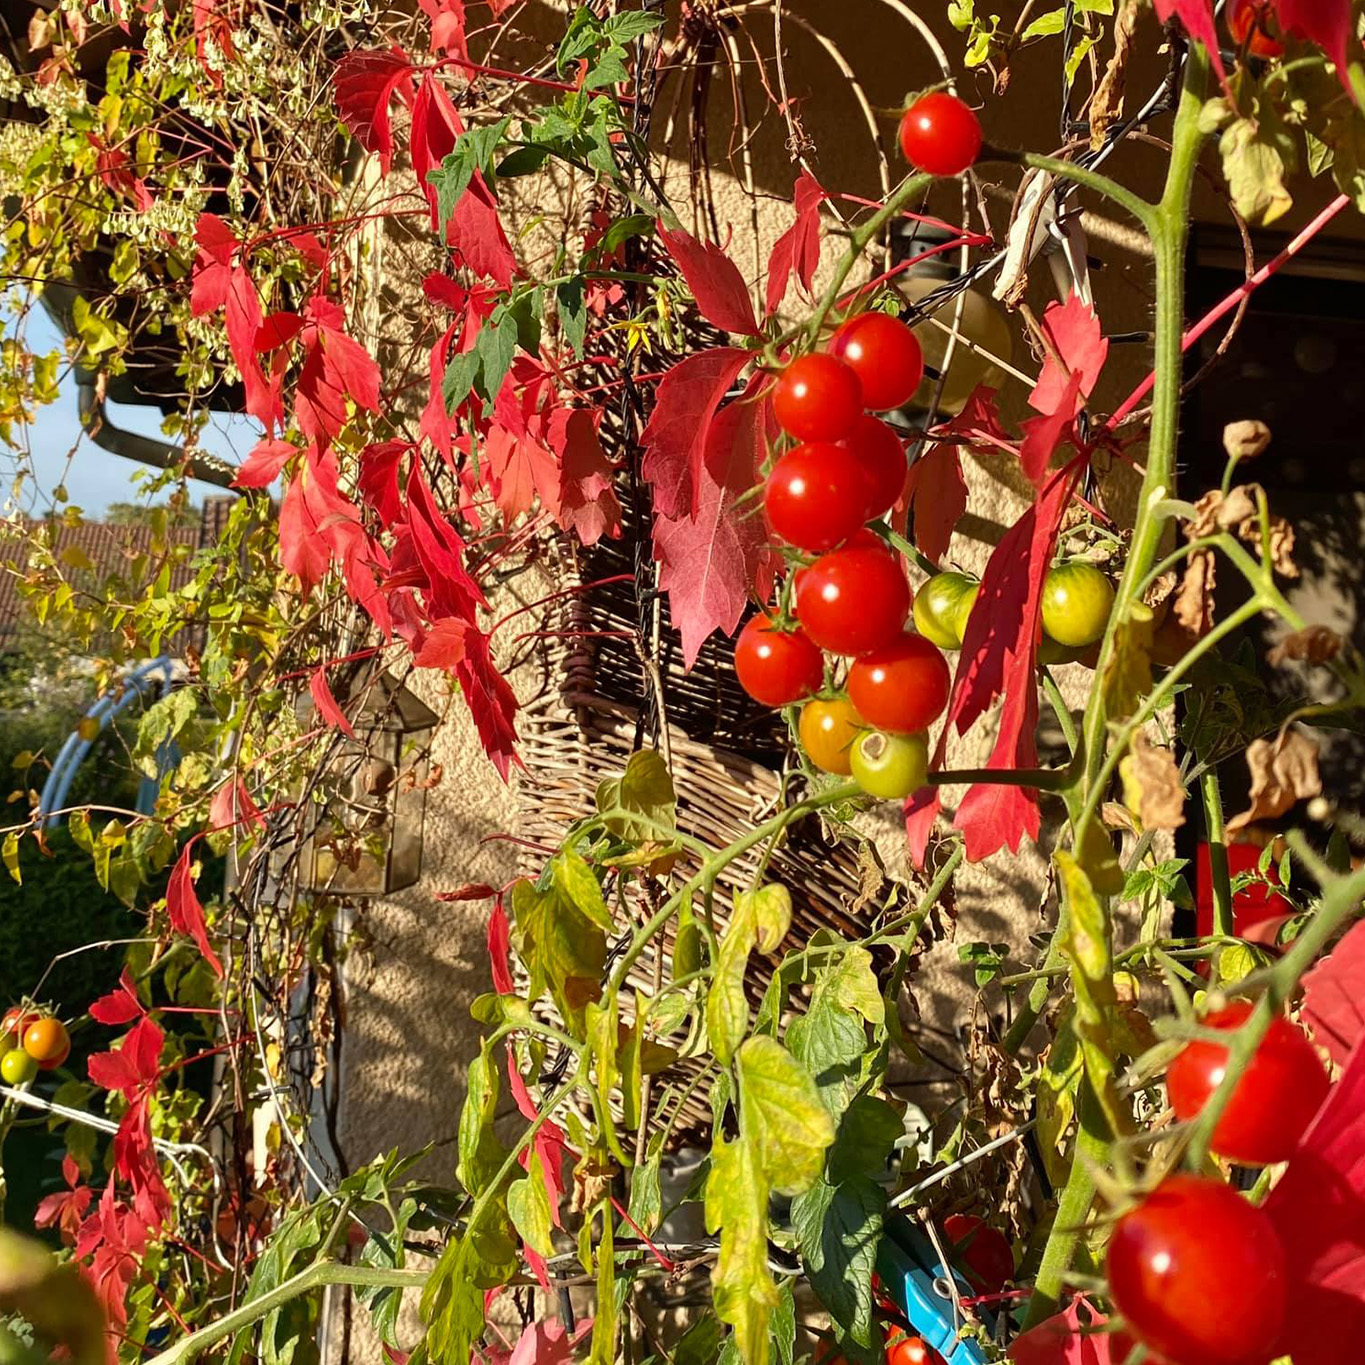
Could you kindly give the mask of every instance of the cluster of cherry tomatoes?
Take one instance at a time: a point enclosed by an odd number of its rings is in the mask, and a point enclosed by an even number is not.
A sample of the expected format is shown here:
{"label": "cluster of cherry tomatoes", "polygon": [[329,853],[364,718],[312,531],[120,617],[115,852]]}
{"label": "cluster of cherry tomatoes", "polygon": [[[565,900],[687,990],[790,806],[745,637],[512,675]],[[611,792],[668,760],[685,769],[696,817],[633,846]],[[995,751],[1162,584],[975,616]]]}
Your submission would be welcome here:
{"label": "cluster of cherry tomatoes", "polygon": [[[773,389],[773,407],[779,426],[798,443],[779,457],[765,482],[764,505],[769,528],[801,560],[779,618],[761,615],[748,621],[736,643],[735,666],[740,683],[753,699],[773,708],[803,703],[797,726],[801,747],[815,768],[854,778],[869,796],[901,799],[925,783],[928,760],[927,730],[947,705],[952,675],[942,651],[959,649],[979,591],[978,581],[956,571],[934,574],[912,598],[901,557],[867,526],[885,516],[900,499],[908,475],[904,447],[891,426],[865,409],[884,411],[905,404],[920,383],[924,367],[918,340],[906,323],[883,313],[863,313],[840,324],[825,350],[801,356],[784,368]],[[1042,601],[1045,663],[1072,659],[1100,638],[1113,603],[1113,588],[1102,571],[1075,559],[1049,570]],[[826,689],[826,656],[849,661],[832,687]]]}
{"label": "cluster of cherry tomatoes", "polygon": [[[1235,1188],[1215,1178],[1173,1173],[1117,1220],[1108,1245],[1106,1266],[1113,1303],[1127,1325],[1112,1345],[1111,1358],[1124,1362],[1139,1341],[1152,1365],[1234,1365],[1267,1358],[1279,1337],[1287,1305],[1285,1256],[1270,1218]],[[1285,1017],[1277,1017],[1239,1079],[1213,1133],[1212,1151],[1232,1162],[1259,1167],[1288,1160],[1325,1097],[1331,1082],[1321,1059],[1303,1032]],[[1220,1043],[1197,1040],[1186,1045],[1167,1069],[1167,1090],[1171,1106],[1180,1120],[1196,1119],[1225,1077],[1229,1053]],[[1252,1010],[1251,1004],[1236,1002],[1202,1019],[1206,1028],[1231,1031],[1243,1026]]]}
{"label": "cluster of cherry tomatoes", "polygon": [[32,1081],[40,1070],[52,1070],[64,1064],[71,1051],[70,1035],[65,1025],[58,1018],[17,1007],[11,1007],[0,1021],[0,1076],[8,1085],[17,1086]]}

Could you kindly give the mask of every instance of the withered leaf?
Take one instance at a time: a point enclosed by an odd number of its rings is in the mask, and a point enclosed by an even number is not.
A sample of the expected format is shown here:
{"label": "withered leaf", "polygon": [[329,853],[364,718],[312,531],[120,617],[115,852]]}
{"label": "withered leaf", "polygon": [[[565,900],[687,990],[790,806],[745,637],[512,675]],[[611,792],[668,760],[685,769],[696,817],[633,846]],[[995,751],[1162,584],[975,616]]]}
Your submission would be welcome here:
{"label": "withered leaf", "polygon": [[1098,149],[1104,145],[1107,130],[1122,118],[1127,70],[1139,8],[1138,0],[1126,0],[1116,19],[1114,27],[1115,49],[1092,99],[1089,113],[1092,149]]}
{"label": "withered leaf", "polygon": [[[1186,535],[1191,541],[1232,529],[1246,543],[1260,547],[1261,529],[1258,507],[1265,495],[1261,485],[1253,483],[1232,488],[1225,497],[1220,490],[1211,490],[1194,504],[1195,514],[1186,525]],[[1276,572],[1288,578],[1298,577],[1299,571],[1292,558],[1295,541],[1294,528],[1282,517],[1270,513],[1268,517],[1270,558]]]}
{"label": "withered leaf", "polygon": [[1239,460],[1254,458],[1264,452],[1272,438],[1271,430],[1264,422],[1254,419],[1231,422],[1225,426],[1223,434],[1223,445],[1229,457]]}
{"label": "withered leaf", "polygon": [[1190,556],[1172,608],[1175,619],[1191,639],[1199,639],[1211,629],[1214,622],[1214,595],[1216,584],[1216,562],[1212,551],[1198,550]]}
{"label": "withered leaf", "polygon": [[1184,824],[1185,792],[1174,755],[1169,748],[1152,744],[1145,734],[1139,733],[1134,736],[1129,754],[1121,761],[1120,772],[1124,788],[1125,803],[1147,829],[1175,830]]}
{"label": "withered leaf", "polygon": [[1252,777],[1250,809],[1235,816],[1227,822],[1227,832],[1232,835],[1255,821],[1278,818],[1299,801],[1320,795],[1322,790],[1318,766],[1318,747],[1315,741],[1300,729],[1289,729],[1274,740],[1259,739],[1252,742],[1247,749],[1247,765]]}
{"label": "withered leaf", "polygon": [[1297,660],[1316,665],[1330,661],[1340,653],[1344,642],[1338,633],[1323,625],[1313,625],[1287,636],[1269,651],[1267,657],[1269,664],[1279,666],[1288,660]]}

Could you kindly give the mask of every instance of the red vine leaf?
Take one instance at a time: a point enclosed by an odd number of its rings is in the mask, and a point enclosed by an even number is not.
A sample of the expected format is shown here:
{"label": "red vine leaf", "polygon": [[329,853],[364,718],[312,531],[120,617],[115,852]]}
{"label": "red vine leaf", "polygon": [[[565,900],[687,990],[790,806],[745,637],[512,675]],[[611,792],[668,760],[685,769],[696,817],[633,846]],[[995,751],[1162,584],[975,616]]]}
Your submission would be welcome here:
{"label": "red vine leaf", "polygon": [[433,51],[442,52],[464,59],[468,58],[466,39],[466,15],[463,0],[419,0],[420,7],[431,21],[431,47]]}
{"label": "red vine leaf", "polygon": [[361,496],[386,527],[391,526],[401,518],[403,509],[399,483],[399,468],[403,456],[413,449],[411,443],[401,440],[392,440],[369,445],[361,453],[357,487]]}
{"label": "red vine leaf", "polygon": [[1019,457],[1024,473],[1036,486],[1040,486],[1046,478],[1053,455],[1073,428],[1082,379],[1080,372],[1073,372],[1058,399],[1059,405],[1057,411],[1021,422],[1024,437],[1020,447]]}
{"label": "red vine leaf", "polygon": [[167,888],[166,902],[169,919],[174,931],[192,937],[205,960],[218,977],[224,976],[221,964],[209,941],[204,910],[195,890],[193,870],[193,847],[197,836],[186,843],[171,873]]}
{"label": "red vine leaf", "polygon": [[720,404],[751,355],[737,348],[717,348],[691,355],[672,367],[657,386],[655,407],[640,439],[644,448],[642,474],[653,486],[655,510],[667,519],[690,516],[697,507],[710,426]]}
{"label": "red vine leaf", "polygon": [[382,174],[388,175],[394,147],[390,121],[389,107],[395,92],[408,104],[412,98],[411,86],[412,66],[403,49],[396,47],[386,50],[349,52],[338,61],[333,83],[336,105],[340,119],[365,149],[379,155]]}
{"label": "red vine leaf", "polygon": [[1102,334],[1099,320],[1093,307],[1074,291],[1064,303],[1053,303],[1045,310],[1041,327],[1050,344],[1037,382],[1028,399],[1036,411],[1046,414],[1066,411],[1068,417],[1074,416],[1080,405],[1079,399],[1089,397],[1107,358],[1110,343]]}
{"label": "red vine leaf", "polygon": [[347,400],[370,411],[379,410],[380,369],[367,350],[344,332],[345,314],[333,301],[314,296],[305,309],[305,326],[300,335],[305,357],[295,390],[295,417],[300,430],[322,449],[343,430],[347,419]]}
{"label": "red vine leaf", "polygon": [[438,222],[438,191],[427,181],[428,172],[440,166],[465,128],[446,90],[431,73],[423,78],[412,110],[411,155],[414,173],[427,198],[433,231],[445,228],[445,240],[470,269],[495,281],[500,287],[509,288],[518,268],[497,213],[495,200],[481,174],[476,170],[445,226]]}
{"label": "red vine leaf", "polygon": [[1222,63],[1213,13],[1212,0],[1154,0],[1157,17],[1163,24],[1173,17],[1179,19],[1190,38],[1202,44],[1208,51],[1211,62],[1220,79],[1225,80],[1225,71]]}
{"label": "red vine leaf", "polygon": [[414,653],[413,661],[418,667],[431,668],[453,671],[458,663],[464,658],[466,633],[473,628],[466,622],[455,617],[444,617],[435,622],[425,636],[421,645]]}
{"label": "red vine leaf", "polygon": [[934,430],[935,443],[913,463],[909,472],[904,495],[909,513],[908,524],[912,527],[914,542],[926,556],[938,563],[947,552],[954,529],[966,508],[968,492],[961,461],[961,446],[985,439],[1004,443],[1006,438],[996,410],[996,391],[982,385],[974,390],[958,417]]}
{"label": "red vine leaf", "polygon": [[781,235],[774,244],[769,257],[765,301],[765,316],[772,316],[783,301],[791,275],[795,274],[803,289],[809,294],[820,257],[819,207],[827,196],[824,190],[809,172],[803,170],[795,183],[793,196],[796,218],[791,228]]}
{"label": "red vine leaf", "polygon": [[510,963],[510,924],[501,897],[499,897],[491,914],[487,928],[487,946],[490,958],[492,980],[497,992],[504,995],[515,993],[515,986]]}
{"label": "red vine leaf", "polygon": [[65,1244],[73,1245],[94,1193],[89,1187],[79,1182],[80,1170],[74,1158],[69,1153],[63,1158],[62,1169],[67,1189],[44,1197],[37,1205],[34,1218],[35,1227],[41,1228],[56,1225]]}
{"label": "red vine leaf", "polygon": [[328,726],[339,730],[349,737],[354,738],[353,728],[335,699],[327,679],[327,665],[321,664],[310,674],[310,693],[319,718]]}
{"label": "red vine leaf", "polygon": [[[1273,0],[1281,29],[1301,35],[1322,48],[1335,65],[1339,79],[1348,93],[1354,97],[1348,72],[1351,44],[1355,39],[1352,0]],[[1359,42],[1354,45],[1359,56]]]}
{"label": "red vine leaf", "polygon": [[[539,1129],[534,1140],[535,1151],[541,1158],[552,1221],[556,1227],[561,1227],[560,1202],[566,1189],[563,1177],[563,1162],[569,1150],[564,1131],[552,1120],[547,1120]],[[517,1066],[513,1049],[509,1042],[507,1053],[507,1066],[511,1093],[521,1115],[531,1121],[538,1117],[538,1111]],[[523,1170],[529,1167],[530,1151],[523,1151],[519,1159]]]}
{"label": "red vine leaf", "polygon": [[614,538],[621,534],[621,508],[613,487],[613,468],[602,447],[598,434],[600,414],[583,409],[560,407],[551,414],[547,438],[559,461],[559,525],[564,529],[572,529],[585,546],[595,545],[604,535]]}
{"label": "red vine leaf", "polygon": [[1344,1064],[1349,1054],[1365,1035],[1365,922],[1354,926],[1327,956],[1319,960],[1304,976],[1302,1017],[1309,1027],[1317,1044],[1325,1049],[1336,1064]]}
{"label": "red vine leaf", "polygon": [[1265,1204],[1285,1252],[1290,1306],[1280,1340],[1267,1355],[1292,1355],[1294,1365],[1347,1365],[1359,1358],[1359,1344],[1365,1331],[1365,1126],[1359,1117],[1365,1109],[1365,1044],[1356,1043],[1339,1081],[1335,1084]]}
{"label": "red vine leaf", "polygon": [[754,336],[759,330],[749,292],[738,269],[718,245],[701,241],[682,231],[670,231],[658,222],[658,234],[686,281],[705,320],[726,332]]}
{"label": "red vine leaf", "polygon": [[691,669],[705,641],[717,628],[729,636],[735,630],[751,592],[764,599],[771,584],[773,562],[761,513],[754,504],[736,507],[737,497],[754,486],[767,451],[768,404],[746,400],[730,404],[709,424],[696,516],[658,517],[654,530],[654,556],[661,561],[660,588],[668,592],[670,617],[681,635],[684,666]]}
{"label": "red vine leaf", "polygon": [[516,739],[515,719],[518,704],[514,691],[492,663],[489,636],[471,626],[465,635],[465,654],[456,666],[456,675],[485,750],[505,782],[508,777],[511,762],[521,762],[515,751]]}
{"label": "red vine leaf", "polygon": [[[453,526],[440,512],[422,474],[420,463],[414,460],[408,477],[406,541],[424,579],[425,606],[430,617],[456,616],[472,622],[478,607],[488,606],[483,594],[464,566],[465,543]],[[395,547],[395,559],[399,559],[399,549]]]}
{"label": "red vine leaf", "polygon": [[235,486],[243,488],[265,488],[279,476],[288,460],[298,453],[298,448],[288,441],[266,438],[257,443],[237,470],[233,481]]}
{"label": "red vine leaf", "polygon": [[[1094,1331],[1107,1320],[1092,1309],[1085,1297],[1076,1297],[1065,1311],[1048,1318],[1015,1339],[1008,1351],[1008,1359],[1019,1365],[1124,1365],[1113,1360],[1109,1335]],[[1085,1321],[1081,1317],[1082,1306],[1086,1309]]]}
{"label": "red vine leaf", "polygon": [[[1041,625],[1041,591],[1063,517],[1083,464],[1079,457],[1053,478],[993,551],[982,578],[977,607],[969,617],[954,679],[952,700],[933,764],[941,767],[950,727],[962,734],[1004,693],[996,744],[986,767],[1003,771],[1036,766],[1035,734],[1038,708],[1035,663]],[[964,832],[967,859],[977,862],[1005,846],[1016,852],[1022,836],[1036,837],[1039,825],[1036,797],[1030,790],[1004,784],[984,783],[971,787],[958,806],[953,823]]]}
{"label": "red vine leaf", "polygon": [[110,1026],[116,1026],[130,1022],[146,1012],[137,995],[136,987],[129,969],[125,966],[120,976],[118,987],[89,1005],[88,1013],[96,1022]]}
{"label": "red vine leaf", "polygon": [[909,852],[915,867],[921,870],[925,867],[929,837],[940,812],[941,803],[939,789],[935,786],[926,786],[913,793],[906,799],[903,810]]}
{"label": "red vine leaf", "polygon": [[264,828],[266,822],[241,776],[234,776],[219,787],[211,800],[208,818],[208,828],[213,831],[238,828],[243,825]]}

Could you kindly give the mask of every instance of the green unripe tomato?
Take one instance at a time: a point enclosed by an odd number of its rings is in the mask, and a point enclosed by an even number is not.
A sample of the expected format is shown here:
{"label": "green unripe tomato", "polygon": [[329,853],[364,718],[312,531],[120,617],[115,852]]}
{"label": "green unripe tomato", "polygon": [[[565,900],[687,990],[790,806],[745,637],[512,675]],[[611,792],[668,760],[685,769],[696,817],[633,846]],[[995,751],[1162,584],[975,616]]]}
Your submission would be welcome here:
{"label": "green unripe tomato", "polygon": [[1057,565],[1048,572],[1043,586],[1042,603],[1042,622],[1045,633],[1060,645],[1070,648],[1080,648],[1093,643],[1103,635],[1114,602],[1115,592],[1110,580],[1097,568],[1083,561],[1071,560]]}
{"label": "green unripe tomato", "polygon": [[852,775],[864,792],[873,797],[885,800],[903,799],[924,785],[927,777],[928,757],[927,733],[894,734],[873,730],[863,732],[853,746],[849,757]]}
{"label": "green unripe tomato", "polygon": [[14,1048],[0,1057],[0,1077],[11,1086],[18,1086],[30,1081],[38,1074],[38,1062],[21,1048]]}
{"label": "green unripe tomato", "polygon": [[922,636],[942,649],[957,649],[961,647],[967,621],[980,589],[979,581],[963,574],[949,571],[935,575],[925,582],[917,592],[913,605],[913,617],[916,628]]}

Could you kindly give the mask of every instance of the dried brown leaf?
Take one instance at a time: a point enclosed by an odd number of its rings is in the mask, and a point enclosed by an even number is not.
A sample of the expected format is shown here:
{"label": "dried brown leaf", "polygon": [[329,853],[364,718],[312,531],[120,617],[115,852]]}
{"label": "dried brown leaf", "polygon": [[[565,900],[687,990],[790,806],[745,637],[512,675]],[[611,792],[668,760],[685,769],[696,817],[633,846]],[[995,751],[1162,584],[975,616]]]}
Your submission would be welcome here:
{"label": "dried brown leaf", "polygon": [[1169,748],[1153,745],[1145,734],[1139,733],[1134,737],[1129,754],[1125,756],[1120,765],[1126,803],[1129,810],[1135,813],[1145,829],[1175,830],[1184,824],[1185,791],[1173,753]]}
{"label": "dried brown leaf", "polygon": [[1105,825],[1112,829],[1130,833],[1138,834],[1138,829],[1132,813],[1123,805],[1117,802],[1103,802],[1100,811],[1101,818]]}
{"label": "dried brown leaf", "polygon": [[1175,619],[1192,640],[1202,638],[1214,624],[1214,593],[1216,585],[1216,562],[1212,551],[1198,550],[1190,556],[1177,594],[1172,605]]}
{"label": "dried brown leaf", "polygon": [[1287,636],[1271,649],[1266,657],[1272,666],[1280,666],[1288,660],[1296,660],[1316,665],[1327,662],[1339,655],[1344,643],[1342,636],[1325,625],[1313,625]]}
{"label": "dried brown leaf", "polygon": [[1298,801],[1320,796],[1322,789],[1318,766],[1318,744],[1300,729],[1289,729],[1274,740],[1258,739],[1248,747],[1246,757],[1252,780],[1250,808],[1227,821],[1227,833],[1232,834],[1257,821],[1278,818]]}
{"label": "dried brown leaf", "polygon": [[1229,423],[1224,427],[1223,438],[1224,449],[1230,457],[1239,460],[1255,458],[1264,452],[1273,437],[1270,428],[1262,421],[1251,419]]}
{"label": "dried brown leaf", "polygon": [[1115,21],[1114,32],[1115,50],[1097,87],[1090,106],[1091,147],[1096,150],[1103,146],[1108,129],[1122,118],[1127,70],[1139,8],[1138,0],[1126,0]]}
{"label": "dried brown leaf", "polygon": [[[1268,517],[1270,559],[1275,572],[1287,578],[1299,578],[1299,570],[1292,557],[1295,544],[1295,533],[1291,524],[1282,517],[1273,514]],[[1258,519],[1241,525],[1238,530],[1239,537],[1248,543],[1259,547],[1261,542],[1261,527]]]}
{"label": "dried brown leaf", "polygon": [[1173,570],[1167,570],[1153,580],[1144,593],[1142,599],[1147,606],[1157,609],[1171,597],[1180,581],[1180,576]]}
{"label": "dried brown leaf", "polygon": [[1240,526],[1256,517],[1257,495],[1261,490],[1258,484],[1233,487],[1226,495],[1217,489],[1209,491],[1194,504],[1195,516],[1191,518],[1186,528],[1187,538],[1195,540]]}

